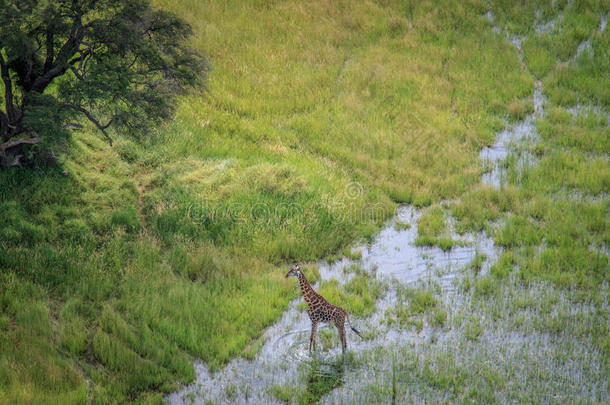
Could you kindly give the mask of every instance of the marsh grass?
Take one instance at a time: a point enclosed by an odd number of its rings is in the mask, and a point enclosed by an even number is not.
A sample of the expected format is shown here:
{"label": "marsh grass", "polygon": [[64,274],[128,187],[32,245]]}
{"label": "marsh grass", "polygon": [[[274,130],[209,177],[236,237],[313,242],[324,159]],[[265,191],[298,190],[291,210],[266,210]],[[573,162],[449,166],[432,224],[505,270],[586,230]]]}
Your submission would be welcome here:
{"label": "marsh grass", "polygon": [[411,224],[406,222],[402,222],[397,220],[394,226],[394,229],[398,231],[405,230],[407,230],[411,228]]}
{"label": "marsh grass", "polygon": [[[365,364],[353,378],[360,382],[325,398],[327,402],[364,402],[387,403],[419,402],[432,403],[447,401],[452,402],[498,403],[530,401],[539,402],[550,398],[579,402],[607,402],[609,393],[607,377],[608,359],[604,347],[607,342],[607,323],[602,320],[608,313],[600,308],[607,306],[607,285],[602,287],[604,294],[595,301],[583,300],[581,292],[569,291],[545,281],[524,284],[516,272],[500,276],[489,274],[477,277],[470,267],[466,272],[477,281],[488,280],[477,284],[489,286],[481,290],[474,289],[460,294],[457,300],[451,294],[443,296],[449,300],[452,311],[447,327],[433,334],[415,331],[415,343],[390,344],[363,351],[357,355],[357,362]],[[415,299],[419,295],[422,305],[413,305],[413,309],[426,312],[433,305],[430,292],[424,288],[416,288],[407,293]],[[504,265],[512,260],[509,252],[500,260]]]}
{"label": "marsh grass", "polygon": [[425,211],[418,220],[418,236],[415,241],[415,246],[438,246],[446,252],[456,245],[462,242],[452,239],[451,230],[447,221],[445,211],[442,207],[437,205]]}
{"label": "marsh grass", "polygon": [[342,251],[344,257],[345,257],[351,260],[357,260],[361,259],[362,255],[362,252],[351,248],[347,248]]}
{"label": "marsh grass", "polygon": [[[582,391],[571,393],[563,390],[561,386],[590,385],[599,380],[593,374],[607,370],[609,359],[605,334],[608,290],[608,256],[597,248],[608,243],[608,142],[607,101],[601,91],[576,86],[584,75],[591,74],[590,66],[607,62],[607,55],[575,54],[578,43],[590,38],[591,43],[602,41],[607,34],[595,31],[600,9],[564,10],[564,19],[556,25],[557,30],[546,36],[530,33],[524,44],[525,61],[532,73],[544,79],[544,86],[550,97],[545,107],[546,114],[535,122],[540,136],[534,144],[523,148],[536,156],[536,163],[519,166],[517,155],[507,159],[508,186],[499,190],[474,189],[452,205],[452,211],[457,220],[456,229],[469,230],[488,229],[497,244],[504,247],[504,252],[485,275],[478,276],[478,272],[464,278],[463,290],[472,293],[473,305],[465,315],[455,315],[455,326],[463,329],[463,338],[474,343],[481,341],[492,326],[480,320],[489,319],[505,330],[516,331],[530,337],[540,336],[534,346],[551,354],[559,362],[551,364],[540,359],[525,366],[531,379],[543,372],[546,380],[556,382],[552,389],[555,396],[595,402],[607,400],[608,387],[603,385],[601,396],[590,395]],[[572,378],[561,377],[561,364],[568,359],[578,365],[592,352],[599,361],[595,366],[572,372]],[[538,41],[545,41],[546,52],[555,52],[544,68],[528,56],[529,50]],[[552,80],[570,70],[570,89]],[[591,108],[571,112],[566,107],[582,101],[593,104]],[[587,80],[601,86],[605,78],[596,76]],[[561,51],[571,61],[557,63],[556,59]],[[544,389],[539,388],[537,395],[547,395]],[[495,221],[498,226],[489,227],[489,221]]]}
{"label": "marsh grass", "polygon": [[[605,2],[591,1],[568,2],[566,1],[517,3],[504,1],[490,3],[490,7],[498,23],[512,33],[525,37],[523,44],[524,59],[530,72],[538,78],[543,80],[545,91],[553,103],[564,106],[570,106],[579,103],[590,103],[607,106],[610,102],[609,81],[608,75],[604,74],[610,66],[607,50],[610,44],[610,33],[608,29],[600,31],[601,15],[608,15],[609,7]],[[537,31],[532,28],[538,25],[542,25],[551,21],[555,23],[546,30]],[[578,46],[588,39],[590,47],[578,54]]]}
{"label": "marsh grass", "polygon": [[[546,118],[540,121],[541,138],[536,146],[539,162],[517,170],[514,160],[508,167],[509,180],[521,183],[514,195],[515,202],[510,205],[510,214],[506,215],[502,225],[494,230],[494,238],[499,245],[513,249],[513,258],[522,276],[527,280],[542,278],[553,281],[565,287],[573,286],[593,289],[593,293],[607,278],[608,257],[598,253],[590,246],[605,246],[608,241],[608,200],[601,197],[610,187],[610,175],[607,160],[604,156],[608,142],[596,142],[597,137],[608,132],[608,126],[604,118],[591,112],[586,117],[581,115],[573,116],[556,106]],[[479,228],[467,215],[462,216],[461,209],[468,206],[462,203],[458,207],[458,218],[467,218],[462,226]],[[473,206],[475,216],[481,208]],[[521,174],[519,181],[515,173],[519,170]]]}
{"label": "marsh grass", "polygon": [[[593,247],[607,246],[609,228],[607,191],[610,187],[608,157],[607,89],[607,75],[594,73],[608,63],[607,51],[600,50],[600,44],[608,41],[608,30],[599,31],[600,16],[608,13],[607,5],[595,2],[572,3],[555,2],[547,4],[531,4],[492,6],[498,21],[511,32],[526,36],[523,46],[527,69],[543,81],[544,91],[550,97],[545,106],[546,114],[536,120],[539,137],[534,144],[523,148],[536,155],[536,163],[519,167],[518,158],[507,159],[508,186],[498,190],[474,189],[452,205],[452,214],[457,218],[457,230],[487,230],[494,236],[495,242],[506,249],[487,276],[474,281],[474,294],[485,301],[496,295],[499,287],[515,272],[526,285],[542,281],[551,283],[557,288],[573,292],[570,299],[600,301],[606,295],[608,256]],[[555,18],[555,23],[548,32],[537,32],[531,29],[535,22],[548,21]],[[593,51],[576,55],[578,46],[588,40]],[[571,112],[567,107],[583,102],[592,107]],[[489,227],[491,221],[500,221],[499,226]]]}
{"label": "marsh grass", "polygon": [[285,403],[289,403],[294,396],[294,388],[290,387],[286,387],[278,385],[274,385],[269,388],[269,393],[275,398],[280,401]]}
{"label": "marsh grass", "polygon": [[442,328],[445,324],[447,320],[447,312],[443,307],[442,301],[439,298],[434,288],[416,287],[405,287],[398,285],[396,292],[396,301],[394,305],[386,310],[385,318],[387,325],[394,325],[403,328],[412,330],[418,333],[421,332],[425,325],[429,325]]}

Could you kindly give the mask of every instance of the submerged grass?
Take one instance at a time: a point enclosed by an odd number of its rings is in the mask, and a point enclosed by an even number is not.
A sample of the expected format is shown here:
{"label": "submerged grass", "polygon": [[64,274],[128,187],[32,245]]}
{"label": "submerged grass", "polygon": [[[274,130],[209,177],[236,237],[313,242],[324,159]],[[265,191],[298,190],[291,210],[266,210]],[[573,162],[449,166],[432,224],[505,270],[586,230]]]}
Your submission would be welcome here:
{"label": "submerged grass", "polygon": [[[203,2],[155,0],[153,4],[184,16],[194,26],[193,46],[209,56],[213,67],[208,93],[194,93],[181,100],[176,120],[141,139],[127,139],[116,133],[116,147],[110,148],[93,132],[74,133],[61,168],[0,171],[0,403],[160,402],[165,394],[194,378],[193,357],[201,358],[214,369],[240,353],[249,357],[263,328],[277,319],[297,290],[283,279],[287,261],[312,260],[341,251],[351,239],[373,235],[399,201],[426,207],[459,196],[451,208],[459,232],[489,228],[490,222],[507,217],[495,236],[511,252],[496,265],[494,282],[477,280],[473,290],[478,300],[497,296],[493,284],[516,270],[523,283],[547,281],[560,288],[577,288],[579,299],[604,304],[595,319],[602,320],[607,302],[608,256],[601,252],[610,239],[606,193],[609,188],[607,126],[603,114],[572,117],[563,107],[584,101],[607,108],[608,30],[594,33],[601,5],[568,9],[556,31],[541,39],[526,28],[536,17],[534,3],[490,2],[498,22],[529,38],[524,43],[525,61],[548,92],[554,109],[539,123],[541,139],[534,151],[541,163],[522,172],[508,165],[510,185],[498,191],[480,184],[479,148],[490,143],[507,118],[514,121],[529,112],[534,78],[522,68],[512,45],[490,30],[486,4],[479,1],[316,1],[306,6],[302,2],[218,1]],[[493,399],[476,373],[462,370],[460,360],[428,358],[419,372],[412,358],[402,356],[398,361],[398,385],[415,374],[452,394],[451,399],[481,401]],[[358,273],[343,287],[326,280],[320,290],[328,299],[362,317],[371,313],[384,288]],[[414,295],[408,299],[432,323],[443,325],[451,321],[433,297]],[[440,243],[444,213],[433,206],[419,225],[433,243]],[[315,401],[340,382],[310,379],[312,389],[303,394],[303,402]],[[607,363],[609,345],[601,330],[584,330]],[[541,2],[544,18],[555,16],[567,2]],[[537,330],[561,331],[565,317],[557,316],[557,321],[539,322]],[[591,37],[591,50],[578,56],[569,43]],[[548,61],[557,55],[577,58],[554,66]],[[471,337],[478,339],[477,325],[472,322]],[[552,56],[536,56],[544,46]],[[590,199],[573,199],[573,193],[580,193]],[[470,380],[469,390],[458,388]]]}
{"label": "submerged grass", "polygon": [[443,327],[447,320],[447,313],[437,295],[431,288],[403,287],[398,285],[396,293],[396,301],[394,305],[386,310],[386,321],[388,325],[394,325],[398,327],[412,330],[418,333],[421,332],[425,325],[431,325],[435,327]]}
{"label": "submerged grass", "polygon": [[478,257],[465,272],[464,280],[473,280],[474,285],[456,294],[441,294],[450,308],[445,327],[441,330],[421,319],[419,329],[417,316],[427,317],[442,302],[435,289],[425,285],[399,289],[396,308],[391,308],[390,313],[402,312],[408,315],[412,323],[403,324],[414,332],[400,345],[392,342],[362,351],[356,357],[356,362],[364,364],[350,377],[357,382],[326,397],[325,403],[423,403],[464,402],[484,403],[541,402],[559,400],[570,402],[605,403],[610,396],[607,375],[608,367],[607,346],[608,326],[604,319],[608,314],[608,284],[598,286],[600,294],[592,301],[578,289],[566,289],[547,281],[533,281],[526,284],[515,270],[515,257],[512,251],[506,251],[487,274],[481,274],[477,269]]}

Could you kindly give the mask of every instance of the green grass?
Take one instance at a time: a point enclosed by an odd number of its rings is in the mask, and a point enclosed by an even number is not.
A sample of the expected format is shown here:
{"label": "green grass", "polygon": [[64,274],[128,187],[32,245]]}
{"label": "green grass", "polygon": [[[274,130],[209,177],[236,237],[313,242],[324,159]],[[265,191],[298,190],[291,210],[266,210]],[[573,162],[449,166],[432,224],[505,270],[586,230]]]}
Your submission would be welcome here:
{"label": "green grass", "polygon": [[509,186],[499,190],[483,184],[473,188],[470,192],[462,196],[460,200],[451,203],[451,215],[458,220],[455,225],[457,233],[464,233],[468,231],[475,231],[477,232],[485,230],[488,224],[497,220],[503,214],[514,209],[519,202],[516,195],[516,189]]}
{"label": "green grass", "polygon": [[323,280],[320,285],[318,292],[332,304],[340,306],[348,312],[352,317],[365,317],[371,315],[374,311],[376,307],[376,301],[384,295],[385,291],[385,287],[383,283],[374,279],[367,275],[355,275],[342,287],[336,279],[327,280]]}
{"label": "green grass", "polygon": [[276,399],[280,401],[285,403],[289,403],[294,396],[293,390],[287,387],[285,387],[278,385],[274,385],[269,388],[269,391],[272,396]]}
{"label": "green grass", "polygon": [[343,256],[351,260],[357,260],[361,259],[362,255],[362,253],[360,251],[354,250],[351,248],[347,248],[342,251]]}
{"label": "green grass", "polygon": [[[318,364],[316,359],[307,364],[310,368],[307,372],[306,381],[306,388],[299,393],[298,400],[298,404],[311,404],[319,401],[323,395],[342,385],[346,366],[344,358],[339,358],[329,363]],[[322,367],[328,368],[331,370],[318,370]]]}
{"label": "green grass", "polygon": [[415,241],[415,246],[439,246],[445,251],[449,250],[460,242],[452,239],[450,231],[447,225],[444,210],[439,206],[435,206],[425,211],[418,220],[418,236]]}
{"label": "green grass", "polygon": [[[207,2],[154,0],[155,5],[183,15],[194,27],[193,46],[211,58],[209,92],[195,92],[180,101],[176,119],[137,140],[116,134],[113,149],[90,129],[72,135],[58,168],[13,169],[0,173],[0,403],[161,402],[163,396],[195,377],[192,360],[199,357],[215,370],[237,355],[253,356],[262,329],[277,319],[298,290],[283,278],[290,262],[314,260],[340,252],[351,240],[370,237],[392,213],[398,201],[430,208],[419,221],[420,242],[450,248],[454,242],[445,236],[445,211],[435,204],[448,199],[458,232],[488,229],[508,252],[492,270],[494,281],[475,281],[473,290],[482,301],[497,296],[492,285],[514,273],[525,284],[546,281],[559,288],[578,289],[581,299],[604,302],[608,258],[590,247],[609,246],[608,199],[600,198],[609,188],[607,125],[603,116],[571,117],[563,107],[579,102],[608,107],[608,32],[594,33],[602,3],[591,2],[567,11],[557,30],[539,38],[528,27],[540,6],[544,20],[556,15],[567,2],[518,3],[497,1],[489,4],[500,26],[527,37],[523,48],[528,69],[523,71],[513,46],[500,34],[491,33],[484,2],[354,1],[276,2]],[[539,124],[540,140],[532,151],[541,161],[521,174],[509,161],[507,187],[497,191],[480,184],[479,148],[491,144],[498,129],[530,112],[534,77],[541,79],[552,104]],[[398,379],[417,374],[428,384],[449,391],[451,399],[478,402],[494,399],[477,373],[462,370],[459,359],[431,358],[421,372],[412,369]],[[323,280],[321,293],[356,316],[369,316],[384,288],[357,274],[345,287]],[[416,329],[426,321],[441,327],[452,321],[432,293],[413,293],[404,303],[416,316]],[[303,402],[315,401],[341,381],[318,381],[313,373]],[[574,43],[590,36],[593,53],[553,66],[554,57],[575,56]],[[607,362],[609,344],[601,329],[584,330]],[[554,321],[536,323],[536,329],[558,331],[568,318],[558,315]],[[454,382],[467,381],[473,391],[464,389]],[[473,323],[469,333],[476,340],[478,327]],[[572,199],[572,193],[579,193],[591,199]],[[495,231],[489,223],[505,220]],[[408,356],[398,366],[414,364]]]}

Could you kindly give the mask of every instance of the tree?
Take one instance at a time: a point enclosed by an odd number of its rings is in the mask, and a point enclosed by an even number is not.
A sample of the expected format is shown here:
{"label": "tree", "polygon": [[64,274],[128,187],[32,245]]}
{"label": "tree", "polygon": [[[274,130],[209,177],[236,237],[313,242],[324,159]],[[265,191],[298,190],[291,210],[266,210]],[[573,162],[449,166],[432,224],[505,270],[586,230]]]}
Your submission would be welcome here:
{"label": "tree", "polygon": [[0,0],[0,70],[2,82],[0,89],[4,94],[0,107],[0,164],[7,166],[19,163],[19,150],[25,146],[40,143],[49,145],[66,136],[68,127],[81,127],[77,117],[86,118],[113,144],[108,129],[114,127],[128,134],[142,134],[152,126],[172,115],[177,95],[187,87],[206,83],[207,61],[188,47],[186,41],[192,33],[190,26],[178,17],[166,11],[153,9],[147,0]]}

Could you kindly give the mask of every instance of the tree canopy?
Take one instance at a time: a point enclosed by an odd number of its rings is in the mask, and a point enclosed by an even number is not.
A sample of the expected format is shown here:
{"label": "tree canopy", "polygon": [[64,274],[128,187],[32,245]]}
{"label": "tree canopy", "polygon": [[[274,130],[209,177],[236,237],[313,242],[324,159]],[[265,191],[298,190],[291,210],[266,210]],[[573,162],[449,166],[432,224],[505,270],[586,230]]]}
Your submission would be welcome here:
{"label": "tree canopy", "polygon": [[5,166],[18,163],[19,158],[13,155],[11,163],[8,150],[21,144],[42,142],[51,144],[66,135],[66,127],[80,127],[79,116],[88,119],[113,144],[108,129],[114,127],[131,134],[141,134],[161,120],[169,118],[174,111],[176,96],[189,86],[205,84],[207,64],[205,59],[190,49],[186,41],[192,32],[190,26],[172,13],[153,9],[147,0],[0,0],[0,63],[3,99],[0,103],[0,162]]}

